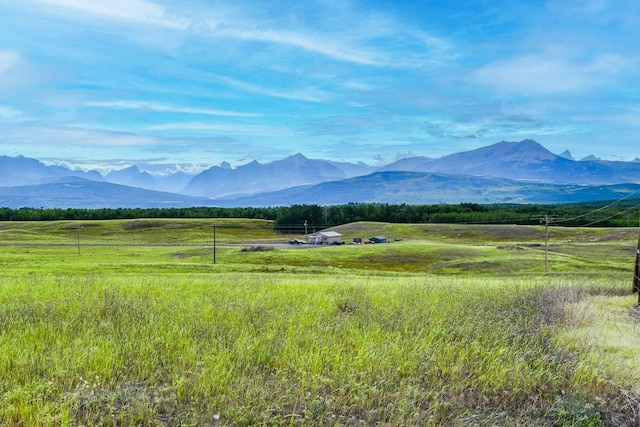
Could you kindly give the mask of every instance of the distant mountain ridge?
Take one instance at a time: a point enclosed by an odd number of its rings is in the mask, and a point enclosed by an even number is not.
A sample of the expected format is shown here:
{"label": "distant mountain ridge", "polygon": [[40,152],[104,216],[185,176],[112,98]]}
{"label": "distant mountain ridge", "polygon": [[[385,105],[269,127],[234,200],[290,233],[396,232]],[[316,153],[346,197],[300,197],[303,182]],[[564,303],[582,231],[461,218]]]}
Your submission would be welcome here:
{"label": "distant mountain ridge", "polygon": [[47,166],[33,158],[0,156],[0,206],[75,206],[79,205],[120,206],[151,205],[166,206],[172,202],[181,207],[193,203],[200,205],[285,205],[295,203],[331,204],[365,201],[385,203],[456,203],[461,202],[494,203],[561,203],[569,201],[615,199],[617,194],[626,194],[634,187],[626,184],[640,184],[640,161],[605,161],[593,158],[576,161],[568,150],[559,155],[554,154],[532,139],[517,142],[501,142],[469,151],[451,154],[440,158],[416,157],[402,159],[378,168],[361,164],[308,158],[300,153],[265,164],[255,161],[233,168],[227,161],[191,176],[181,172],[164,176],[150,173],[135,165],[108,174],[104,177],[95,171],[84,172],[57,166]]}
{"label": "distant mountain ridge", "polygon": [[156,179],[145,171],[140,171],[136,164],[127,168],[108,173],[105,177],[107,181],[111,183],[149,189],[153,189],[157,187]]}
{"label": "distant mountain ridge", "polygon": [[555,155],[534,140],[524,140],[519,142],[501,142],[471,151],[451,154],[438,159],[424,158],[423,162],[416,158],[412,159],[407,167],[407,158],[388,165],[379,170],[384,171],[402,171],[461,174],[546,182],[578,184],[614,184],[640,182],[640,165],[636,162],[604,161],[592,158],[575,161],[565,155]]}
{"label": "distant mountain ridge", "polygon": [[334,163],[324,160],[317,160],[309,159],[299,153],[281,160],[263,164],[256,161],[232,169],[215,166],[206,170],[195,176],[181,192],[182,194],[215,198],[235,195],[253,194],[289,188],[294,181],[298,185],[314,184],[322,182],[342,180],[347,178],[347,174]]}
{"label": "distant mountain ridge", "polygon": [[[103,177],[98,171],[73,170],[60,166],[46,166],[40,161],[21,156],[15,157],[0,156],[0,186],[16,186],[45,183],[52,179],[68,176],[75,176],[99,182],[103,181],[132,187],[158,191],[166,191],[189,195],[210,197],[224,195],[230,192],[234,194],[248,194],[265,191],[271,191],[296,185],[323,182],[328,180],[343,179],[368,174],[376,168],[358,163],[341,162],[309,159],[299,153],[281,160],[263,164],[256,161],[234,168],[227,162],[222,162],[221,166],[214,166],[195,176],[179,172],[163,176],[152,174],[134,165],[110,172]],[[283,170],[289,171],[283,174]]]}
{"label": "distant mountain ridge", "polygon": [[63,167],[57,166],[47,166],[38,160],[20,156],[14,157],[0,156],[0,187],[35,184],[39,184],[44,183],[50,180],[66,176],[75,176],[95,181],[104,181],[104,178],[96,171],[91,171],[87,172],[75,170],[73,171]]}

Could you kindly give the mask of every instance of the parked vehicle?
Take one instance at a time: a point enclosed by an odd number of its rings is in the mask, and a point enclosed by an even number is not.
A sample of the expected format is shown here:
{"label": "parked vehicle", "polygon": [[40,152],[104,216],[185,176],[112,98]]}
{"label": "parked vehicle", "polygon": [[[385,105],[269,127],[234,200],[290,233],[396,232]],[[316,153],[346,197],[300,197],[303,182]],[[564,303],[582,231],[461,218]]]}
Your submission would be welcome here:
{"label": "parked vehicle", "polygon": [[296,245],[300,245],[307,244],[307,242],[303,240],[299,239],[293,239],[289,241],[289,244]]}

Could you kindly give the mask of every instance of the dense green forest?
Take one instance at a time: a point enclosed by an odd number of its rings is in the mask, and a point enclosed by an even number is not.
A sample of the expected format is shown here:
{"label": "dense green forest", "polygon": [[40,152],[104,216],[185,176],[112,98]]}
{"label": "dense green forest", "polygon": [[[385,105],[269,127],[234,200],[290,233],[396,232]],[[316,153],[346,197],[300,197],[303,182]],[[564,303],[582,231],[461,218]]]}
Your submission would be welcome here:
{"label": "dense green forest", "polygon": [[482,205],[473,203],[424,205],[361,203],[328,206],[316,205],[298,205],[261,208],[257,207],[231,208],[207,207],[175,208],[138,208],[66,209],[0,208],[0,221],[102,220],[107,219],[163,218],[248,218],[273,220],[275,229],[284,232],[296,232],[303,229],[305,222],[314,230],[359,221],[375,221],[397,223],[455,223],[478,224],[510,224],[533,225],[548,222],[553,225],[572,226],[624,227],[640,225],[640,198],[621,201],[547,205],[522,205],[512,204]]}

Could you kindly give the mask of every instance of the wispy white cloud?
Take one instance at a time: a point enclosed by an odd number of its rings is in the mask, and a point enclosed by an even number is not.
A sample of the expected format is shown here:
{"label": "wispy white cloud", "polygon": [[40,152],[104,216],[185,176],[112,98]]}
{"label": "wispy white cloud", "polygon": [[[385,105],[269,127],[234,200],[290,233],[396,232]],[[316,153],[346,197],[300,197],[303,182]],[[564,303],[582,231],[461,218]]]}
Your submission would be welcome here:
{"label": "wispy white cloud", "polygon": [[295,133],[288,128],[272,125],[239,125],[227,123],[186,122],[175,122],[171,123],[166,123],[144,127],[144,130],[153,132],[164,131],[176,131],[203,132],[207,133],[214,132],[221,134],[244,135],[252,135],[268,137],[281,136],[291,136]]}
{"label": "wispy white cloud", "polygon": [[0,50],[0,75],[1,75],[18,66],[22,61],[22,57],[18,52],[11,50]]}
{"label": "wispy white cloud", "polygon": [[225,76],[217,76],[216,78],[231,87],[256,94],[285,99],[294,100],[313,102],[324,102],[330,99],[330,94],[310,88],[299,91],[282,91],[261,86],[255,84],[249,83]]}
{"label": "wispy white cloud", "polygon": [[49,126],[31,126],[27,128],[23,127],[12,127],[3,129],[3,133],[6,137],[8,141],[13,141],[26,146],[33,145],[44,146],[53,144],[68,148],[73,147],[116,147],[152,145],[158,141],[157,137],[143,135],[131,133],[91,128],[80,126],[59,127]]}
{"label": "wispy white cloud", "polygon": [[[4,126],[3,137],[0,141],[0,153],[11,153],[34,157],[52,164],[66,164],[82,170],[94,169],[104,173],[119,168],[123,165],[129,165],[141,162],[154,162],[148,156],[162,156],[163,161],[176,165],[182,163],[181,169],[197,172],[212,164],[209,158],[227,158],[231,153],[253,151],[256,147],[248,143],[225,137],[193,137],[183,136],[173,137],[138,134],[130,132],[83,127],[29,126],[30,127]],[[113,158],[115,152],[120,158]]]}
{"label": "wispy white cloud", "polygon": [[573,60],[552,55],[529,55],[497,61],[484,66],[473,73],[472,78],[475,82],[492,87],[501,92],[522,95],[542,95],[567,92],[581,92],[589,89],[607,84],[613,76],[623,69],[628,62],[625,58],[612,54],[600,56],[589,61]]}
{"label": "wispy white cloud", "polygon": [[23,121],[28,120],[24,112],[10,106],[0,105],[0,120],[7,122],[12,122]]}
{"label": "wispy white cloud", "polygon": [[362,91],[366,92],[376,90],[381,88],[380,84],[376,84],[353,78],[347,81],[343,84],[345,88],[352,90],[358,91]]}
{"label": "wispy white cloud", "polygon": [[[368,66],[393,67],[415,67],[441,61],[451,50],[448,42],[423,30],[412,29],[405,23],[380,13],[374,13],[358,7],[318,7],[315,12],[322,25],[303,25],[295,20],[287,20],[288,13],[276,14],[256,11],[269,7],[262,7],[250,2],[231,5],[223,3],[210,5],[194,4],[186,8],[179,4],[167,7],[159,3],[147,0],[114,0],[107,2],[79,0],[29,0],[39,3],[84,14],[120,21],[148,24],[183,31],[185,36],[196,35],[214,39],[227,39],[293,48],[339,61]],[[406,45],[408,40],[412,48],[397,50],[402,46]],[[136,37],[140,39],[140,33],[136,31]]]}
{"label": "wispy white cloud", "polygon": [[392,14],[365,7],[357,2],[350,1],[334,2],[304,2],[288,5],[240,1],[232,3],[224,2],[213,8],[200,9],[197,14],[192,13],[186,17],[191,23],[188,30],[210,39],[229,39],[242,42],[261,43],[283,53],[298,55],[302,52],[342,62],[365,66],[398,68],[423,66],[441,61],[451,54],[451,45],[447,38],[414,25]]}
{"label": "wispy white cloud", "polygon": [[187,26],[186,22],[167,15],[164,7],[156,3],[144,0],[121,0],[99,1],[75,0],[33,0],[33,1],[49,5],[78,11],[83,13],[101,16],[112,19],[129,21],[157,25],[164,27],[179,29],[183,29]]}
{"label": "wispy white cloud", "polygon": [[605,111],[600,110],[584,113],[574,114],[570,116],[571,121],[575,123],[580,123],[584,128],[588,128],[589,124],[598,123],[604,121],[608,123],[610,128],[624,128],[632,130],[636,132],[640,131],[640,122],[638,119],[640,116],[640,106],[636,105],[628,105],[624,106],[621,105],[617,106],[611,106]]}
{"label": "wispy white cloud", "polygon": [[213,34],[220,36],[266,43],[272,43],[288,45],[330,57],[338,60],[356,63],[366,65],[382,65],[381,58],[376,57],[375,52],[354,48],[344,44],[340,44],[333,40],[319,34],[315,36],[293,31],[254,28],[248,27],[241,27],[221,26],[214,29]]}
{"label": "wispy white cloud", "polygon": [[[215,35],[260,42],[287,45],[337,60],[367,66],[398,68],[412,68],[438,64],[455,56],[449,52],[450,44],[441,39],[428,35],[423,32],[414,33],[408,32],[399,27],[400,32],[387,32],[381,33],[377,27],[365,27],[361,25],[339,34],[323,31],[279,30],[271,28],[262,29],[254,28],[230,28],[226,27],[218,28],[214,31]],[[398,48],[407,44],[411,45],[411,49]]]}
{"label": "wispy white cloud", "polygon": [[556,15],[560,14],[564,14],[572,16],[591,16],[605,12],[612,7],[616,7],[616,2],[611,2],[608,0],[550,0],[546,5],[546,9],[551,13]]}
{"label": "wispy white cloud", "polygon": [[[44,86],[58,79],[60,75],[60,70],[57,66],[48,64],[42,64],[32,61],[29,56],[18,50],[6,50],[0,50],[0,99],[5,98],[10,100],[12,95],[21,94],[23,90],[28,90],[36,86]],[[28,99],[20,96],[12,101],[22,104]]]}
{"label": "wispy white cloud", "polygon": [[264,114],[258,113],[241,112],[233,111],[190,107],[180,106],[151,101],[129,100],[122,100],[118,101],[91,101],[84,104],[89,107],[94,107],[120,109],[147,110],[171,113],[182,113],[200,115],[206,115],[228,117],[242,117],[246,118],[255,117],[260,117]]}
{"label": "wispy white cloud", "polygon": [[211,163],[204,162],[202,163],[181,163],[170,157],[152,158],[142,156],[134,158],[116,158],[94,159],[82,157],[56,157],[52,158],[42,157],[38,158],[45,164],[63,166],[72,170],[97,171],[104,176],[111,172],[121,170],[135,165],[141,169],[155,176],[161,177],[180,172],[190,175],[195,175],[212,166]]}

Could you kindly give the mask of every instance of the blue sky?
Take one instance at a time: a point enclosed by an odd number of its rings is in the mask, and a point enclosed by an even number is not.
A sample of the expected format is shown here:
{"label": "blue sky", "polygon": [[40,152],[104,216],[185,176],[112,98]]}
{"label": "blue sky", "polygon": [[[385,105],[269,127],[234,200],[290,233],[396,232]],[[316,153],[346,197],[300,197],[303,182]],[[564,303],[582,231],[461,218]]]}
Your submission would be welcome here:
{"label": "blue sky", "polygon": [[267,162],[300,152],[309,157],[380,164],[415,155],[434,157],[484,146],[503,140],[535,139],[556,154],[569,149],[576,159],[592,154],[605,159],[632,160],[640,155],[640,3],[636,0],[468,0],[403,2],[388,0],[265,1],[169,0],[0,0],[0,155],[35,157],[46,162],[105,171],[138,163],[160,170],[174,164],[185,171],[195,171],[227,161],[236,166],[254,160]]}

